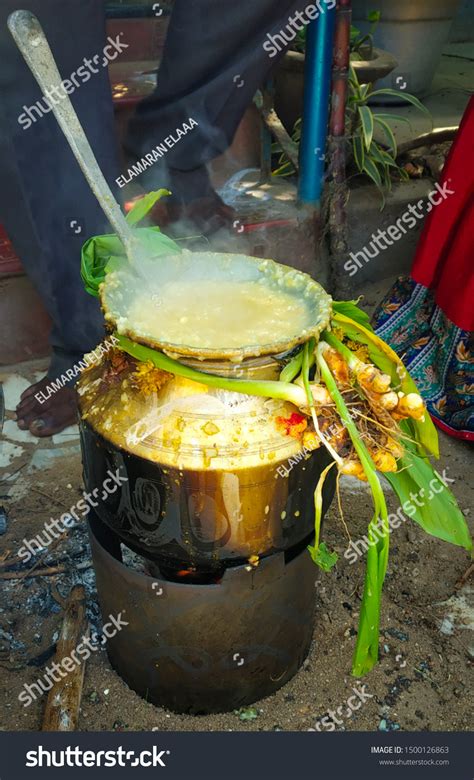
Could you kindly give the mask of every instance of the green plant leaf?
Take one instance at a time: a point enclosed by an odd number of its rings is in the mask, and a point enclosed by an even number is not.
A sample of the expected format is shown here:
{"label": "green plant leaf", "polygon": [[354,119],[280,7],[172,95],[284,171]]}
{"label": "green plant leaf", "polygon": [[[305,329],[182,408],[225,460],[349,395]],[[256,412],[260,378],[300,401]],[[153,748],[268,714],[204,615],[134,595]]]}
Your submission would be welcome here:
{"label": "green plant leaf", "polygon": [[[374,514],[368,528],[369,538],[373,543],[369,547],[367,554],[367,563],[365,583],[360,613],[358,634],[353,660],[353,674],[358,677],[368,672],[378,660],[378,647],[381,595],[388,562],[389,544],[389,535],[388,514],[385,499],[373,461],[363,441],[334,378],[324,358],[324,351],[328,345],[324,341],[320,341],[316,349],[316,358],[322,380],[326,386],[335,405],[340,418],[345,426],[362,465],[371,490],[374,507]],[[373,529],[380,521],[384,533],[381,537],[376,535]]]}
{"label": "green plant leaf", "polygon": [[156,202],[164,196],[172,194],[166,189],[160,189],[159,191],[153,191],[148,193],[138,200],[137,200],[132,208],[125,217],[129,225],[134,225],[143,219],[146,214],[150,211]]}
{"label": "green plant leaf", "polygon": [[395,137],[392,128],[384,120],[380,118],[380,115],[374,115],[374,122],[381,126],[388,140],[388,144],[391,150],[393,158],[396,159],[397,153],[397,145]]}
{"label": "green plant leaf", "polygon": [[338,558],[338,554],[335,552],[330,552],[324,542],[320,543],[318,550],[312,546],[307,546],[314,563],[326,572],[331,570],[336,565]]}
{"label": "green plant leaf", "polygon": [[392,121],[399,121],[403,122],[407,124],[412,128],[411,122],[408,118],[398,114],[394,114],[381,112],[374,113],[374,120],[378,117],[387,122]]}
{"label": "green plant leaf", "polygon": [[372,142],[374,127],[374,123],[373,116],[372,112],[368,106],[358,106],[358,113],[360,118],[365,148],[369,150]]}
{"label": "green plant leaf", "polygon": [[254,707],[249,707],[245,708],[243,707],[238,710],[234,710],[234,714],[238,715],[240,721],[250,721],[255,720],[258,716],[258,710]]}
{"label": "green plant leaf", "polygon": [[402,509],[429,534],[445,541],[472,551],[472,541],[466,521],[452,493],[443,483],[429,461],[418,456],[414,452],[410,451],[398,462],[399,472],[384,474],[399,499]]}
{"label": "green plant leaf", "polygon": [[377,165],[370,159],[366,158],[364,164],[363,172],[367,173],[368,177],[372,179],[379,190],[382,200],[381,204],[380,211],[382,211],[385,205],[385,198],[382,179],[380,173],[377,168]]}
{"label": "green plant leaf", "polygon": [[362,174],[364,167],[364,162],[365,158],[364,145],[360,134],[356,134],[353,138],[353,150],[354,160],[357,167]]}
{"label": "green plant leaf", "polygon": [[373,333],[373,330],[370,324],[370,320],[369,316],[365,311],[358,307],[356,301],[332,301],[332,307],[334,312],[343,315],[361,325]]}
{"label": "green plant leaf", "polygon": [[[95,297],[99,297],[99,286],[104,280],[109,264],[113,261],[116,267],[121,263],[128,263],[122,243],[116,234],[106,234],[89,238],[83,245],[81,253],[81,275],[86,291]],[[170,238],[162,233],[158,227],[149,227],[145,228],[135,228],[133,232],[153,257],[168,254],[181,252],[180,247]]]}
{"label": "green plant leaf", "polygon": [[373,160],[366,156],[364,162],[363,171],[372,179],[379,189],[382,189],[382,181],[381,176],[376,164]]}
{"label": "green plant leaf", "polygon": [[300,408],[307,406],[307,398],[305,390],[297,385],[290,382],[284,382],[277,380],[249,380],[238,378],[231,378],[212,374],[205,371],[200,371],[169,357],[160,351],[135,342],[121,334],[115,333],[119,348],[136,359],[144,362],[149,361],[157,368],[211,387],[268,398],[277,398],[285,400]]}
{"label": "green plant leaf", "polygon": [[303,360],[303,350],[301,347],[299,350],[283,368],[280,374],[280,381],[289,382],[294,380],[298,376],[301,371]]}
{"label": "green plant leaf", "polygon": [[361,89],[356,72],[352,64],[349,62],[349,77],[348,79],[349,85],[353,91],[353,101],[356,102],[361,100]]}
{"label": "green plant leaf", "polygon": [[393,158],[390,153],[387,152],[379,147],[383,163],[387,166],[392,167],[400,171],[400,167]]}
{"label": "green plant leaf", "polygon": [[378,163],[383,167],[385,167],[386,163],[383,157],[382,151],[376,142],[372,141],[369,151],[369,155],[374,161]]}
{"label": "green plant leaf", "polygon": [[272,176],[276,176],[281,177],[289,176],[295,173],[294,166],[288,161],[282,165],[278,168],[272,171]]}
{"label": "green plant leaf", "polygon": [[392,181],[389,168],[386,164],[384,167],[384,183],[386,188],[390,193],[392,190]]}
{"label": "green plant leaf", "polygon": [[399,100],[402,99],[411,104],[424,113],[432,120],[432,116],[429,110],[412,94],[389,88],[383,88],[385,89],[376,90],[370,94],[371,99],[376,96],[390,96],[395,97]]}

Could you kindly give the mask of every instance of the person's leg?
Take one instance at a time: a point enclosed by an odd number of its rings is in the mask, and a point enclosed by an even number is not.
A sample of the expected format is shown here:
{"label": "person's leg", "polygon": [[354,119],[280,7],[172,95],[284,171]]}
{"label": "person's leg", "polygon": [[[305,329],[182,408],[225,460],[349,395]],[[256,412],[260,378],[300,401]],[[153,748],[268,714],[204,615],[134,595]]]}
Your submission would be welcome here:
{"label": "person's leg", "polygon": [[[7,16],[19,6],[15,0],[4,0],[0,8],[0,49],[2,56],[0,75],[0,218],[28,274],[38,291],[53,321],[51,340],[53,354],[47,379],[55,380],[103,337],[103,320],[97,301],[85,292],[80,277],[80,252],[82,243],[88,236],[108,232],[107,222],[50,110],[42,116],[36,104],[48,108],[37,84],[17,48],[6,26]],[[105,42],[105,20],[102,0],[69,0],[66,6],[62,0],[30,0],[28,7],[40,20],[63,78],[72,80],[75,90],[70,96],[106,178],[113,186],[118,173],[110,86],[102,52]],[[59,391],[41,406],[34,396],[40,388],[34,386],[26,392],[16,414],[22,427],[30,427],[36,434],[47,435],[75,419],[71,390]],[[36,419],[43,420],[44,425],[34,425]]]}
{"label": "person's leg", "polygon": [[175,0],[155,91],[140,104],[130,124],[126,145],[132,157],[138,160],[170,135],[176,138],[176,130],[192,119],[197,123],[167,151],[163,158],[140,175],[147,189],[166,186],[173,192],[171,204],[175,206],[205,200],[208,207],[220,208],[219,201],[211,186],[205,164],[225,151],[231,143],[238,125],[256,90],[261,86],[300,28],[304,30],[305,24],[295,16],[295,12],[304,10],[308,4],[299,0],[243,0],[238,3],[222,0]]}

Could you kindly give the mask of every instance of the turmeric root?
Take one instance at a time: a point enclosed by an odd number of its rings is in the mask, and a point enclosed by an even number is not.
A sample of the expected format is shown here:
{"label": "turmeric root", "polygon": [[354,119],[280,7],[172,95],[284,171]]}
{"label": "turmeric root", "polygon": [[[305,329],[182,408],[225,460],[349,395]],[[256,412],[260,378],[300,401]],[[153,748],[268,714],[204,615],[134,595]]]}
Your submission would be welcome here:
{"label": "turmeric root", "polygon": [[395,409],[398,405],[399,399],[395,391],[389,391],[381,394],[378,400],[382,408],[383,408],[387,411],[391,411]]}
{"label": "turmeric root", "polygon": [[325,359],[338,384],[349,385],[349,366],[342,356],[333,348],[328,348],[325,353]]}
{"label": "turmeric root", "polygon": [[377,469],[382,472],[397,472],[397,464],[395,459],[393,455],[387,451],[381,450],[369,450],[372,458]]}
{"label": "turmeric root", "polygon": [[388,436],[385,442],[385,446],[394,457],[395,459],[399,459],[404,455],[405,451],[402,445],[394,438]]}
{"label": "turmeric root", "polygon": [[410,393],[406,395],[400,391],[398,394],[398,403],[393,412],[393,417],[396,419],[405,419],[410,417],[416,420],[423,420],[425,413],[425,405],[421,396],[416,393]]}
{"label": "turmeric root", "polygon": [[340,470],[341,472],[349,476],[353,476],[357,478],[362,481],[368,481],[366,476],[362,465],[359,460],[351,459],[345,459]]}
{"label": "turmeric root", "polygon": [[391,380],[390,376],[381,372],[378,368],[371,364],[364,364],[360,363],[355,372],[358,383],[362,388],[378,393],[385,393],[390,390]]}

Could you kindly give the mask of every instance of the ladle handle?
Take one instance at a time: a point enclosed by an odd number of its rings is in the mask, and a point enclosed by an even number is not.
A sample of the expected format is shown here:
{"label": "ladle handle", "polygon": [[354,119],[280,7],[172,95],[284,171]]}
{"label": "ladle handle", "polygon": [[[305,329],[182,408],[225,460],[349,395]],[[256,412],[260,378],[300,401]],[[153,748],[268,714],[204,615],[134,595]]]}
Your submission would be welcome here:
{"label": "ladle handle", "polygon": [[[130,228],[103,175],[70,100],[66,93],[58,101],[49,101],[53,112],[87,180],[106,216],[124,245],[129,260],[133,264],[134,239]],[[43,92],[54,87],[60,87],[62,79],[41,25],[34,14],[26,10],[17,10],[9,15],[7,24],[12,35],[25,60]]]}

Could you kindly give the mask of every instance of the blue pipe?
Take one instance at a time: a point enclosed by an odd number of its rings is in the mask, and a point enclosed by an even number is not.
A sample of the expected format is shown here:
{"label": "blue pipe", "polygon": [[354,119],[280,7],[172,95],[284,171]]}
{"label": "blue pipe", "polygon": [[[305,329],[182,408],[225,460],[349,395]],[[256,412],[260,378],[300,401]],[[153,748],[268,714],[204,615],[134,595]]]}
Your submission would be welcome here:
{"label": "blue pipe", "polygon": [[325,155],[329,108],[335,17],[336,13],[334,8],[320,14],[319,18],[308,25],[306,35],[305,71],[304,76],[304,101],[299,163],[300,169],[298,196],[300,203],[319,206],[322,190],[325,165]]}

